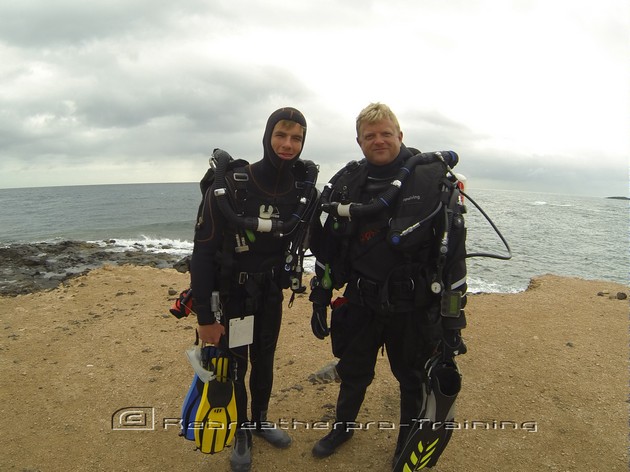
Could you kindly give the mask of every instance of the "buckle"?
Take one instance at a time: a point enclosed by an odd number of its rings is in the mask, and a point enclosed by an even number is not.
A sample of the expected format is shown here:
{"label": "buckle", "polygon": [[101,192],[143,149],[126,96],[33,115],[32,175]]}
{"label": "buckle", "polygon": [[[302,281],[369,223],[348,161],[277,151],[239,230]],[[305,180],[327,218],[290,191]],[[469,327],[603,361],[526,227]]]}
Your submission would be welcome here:
{"label": "buckle", "polygon": [[241,182],[245,182],[249,181],[249,177],[247,173],[235,172],[234,171],[233,176],[234,181]]}
{"label": "buckle", "polygon": [[242,285],[243,283],[244,285],[248,278],[248,273],[246,272],[239,272],[238,277],[238,283]]}

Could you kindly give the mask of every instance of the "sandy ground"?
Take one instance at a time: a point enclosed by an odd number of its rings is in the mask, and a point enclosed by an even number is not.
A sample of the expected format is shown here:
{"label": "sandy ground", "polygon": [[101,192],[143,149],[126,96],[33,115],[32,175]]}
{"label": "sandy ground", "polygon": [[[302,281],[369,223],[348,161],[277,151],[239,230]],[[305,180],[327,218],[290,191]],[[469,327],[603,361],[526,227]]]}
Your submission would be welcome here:
{"label": "sandy ground", "polygon": [[[175,423],[193,374],[183,351],[194,341],[194,319],[177,320],[167,313],[173,298],[167,290],[186,288],[189,275],[144,267],[105,267],[75,279],[56,290],[1,299],[0,380],[0,471],[212,471],[228,470],[229,450],[211,457],[194,450],[194,443],[179,437]],[[457,403],[460,426],[437,466],[438,471],[628,471],[628,302],[597,295],[602,290],[613,295],[628,288],[607,282],[563,278],[549,275],[535,279],[526,292],[515,294],[483,294],[470,297],[465,337],[470,352],[457,359],[463,375],[463,388]],[[314,442],[326,433],[313,426],[331,418],[339,384],[312,384],[308,376],[333,360],[328,341],[319,341],[310,333],[308,296],[302,294],[285,314],[276,362],[277,374],[269,419],[291,423],[294,442],[288,450],[276,450],[259,439],[254,441],[253,471],[302,471],[389,470],[396,432],[386,428],[360,431],[336,454],[324,460],[313,459],[310,452]],[[390,373],[386,357],[379,357],[376,378],[369,390],[359,421],[396,421],[398,406],[397,384]],[[145,413],[152,430],[136,430],[120,420],[143,418],[129,415],[130,410]]]}

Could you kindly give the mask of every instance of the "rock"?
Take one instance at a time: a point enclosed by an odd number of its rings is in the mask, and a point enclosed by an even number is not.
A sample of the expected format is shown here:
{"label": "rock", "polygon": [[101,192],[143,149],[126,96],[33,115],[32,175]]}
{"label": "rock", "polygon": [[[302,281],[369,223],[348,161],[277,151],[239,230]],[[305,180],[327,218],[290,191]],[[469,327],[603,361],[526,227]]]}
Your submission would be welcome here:
{"label": "rock", "polygon": [[624,292],[618,292],[616,296],[617,299],[620,300],[626,300],[628,297],[626,293]]}
{"label": "rock", "polygon": [[335,360],[326,365],[315,373],[308,376],[308,380],[314,384],[321,383],[328,383],[340,380],[336,368],[337,362],[339,361]]}
{"label": "rock", "polygon": [[185,273],[189,271],[190,261],[190,256],[188,256],[178,261],[174,264],[173,263],[173,268],[177,270],[178,272]]}
{"label": "rock", "polygon": [[121,251],[111,239],[100,244],[81,241],[63,241],[56,243],[17,244],[0,248],[0,258],[3,262],[0,271],[0,296],[13,296],[52,289],[72,278],[82,275],[92,269],[108,265],[129,264],[150,266],[158,268],[171,268],[185,260],[178,256],[165,253],[152,253],[136,249]]}
{"label": "rock", "polygon": [[541,287],[542,283],[539,279],[533,278],[531,279],[530,280],[527,289],[528,290],[533,290],[538,288]]}

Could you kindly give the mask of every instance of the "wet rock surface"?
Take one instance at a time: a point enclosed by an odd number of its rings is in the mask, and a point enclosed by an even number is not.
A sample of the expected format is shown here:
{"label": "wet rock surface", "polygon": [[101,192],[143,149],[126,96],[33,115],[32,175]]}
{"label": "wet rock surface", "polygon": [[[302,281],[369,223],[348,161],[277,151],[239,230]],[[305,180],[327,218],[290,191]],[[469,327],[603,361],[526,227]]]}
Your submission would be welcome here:
{"label": "wet rock surface", "polygon": [[12,296],[52,289],[69,279],[86,273],[92,269],[107,265],[122,265],[126,264],[164,268],[175,268],[182,273],[187,271],[187,258],[165,252],[149,252],[143,247],[124,249],[116,245],[115,239],[98,243],[79,241],[64,241],[56,243],[44,243],[18,244],[0,248],[0,296]]}

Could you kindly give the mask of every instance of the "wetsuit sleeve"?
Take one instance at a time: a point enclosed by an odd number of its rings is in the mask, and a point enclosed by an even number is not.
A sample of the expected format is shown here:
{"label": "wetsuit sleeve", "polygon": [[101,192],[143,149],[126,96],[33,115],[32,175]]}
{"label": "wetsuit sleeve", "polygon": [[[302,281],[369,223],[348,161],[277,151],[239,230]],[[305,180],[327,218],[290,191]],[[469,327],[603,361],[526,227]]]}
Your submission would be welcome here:
{"label": "wetsuit sleeve", "polygon": [[321,224],[322,211],[319,209],[315,211],[313,216],[309,225],[309,248],[314,256],[319,259],[322,255],[325,246],[324,241],[326,235],[322,223]]}
{"label": "wetsuit sleeve", "polygon": [[190,266],[191,278],[191,287],[193,295],[193,310],[197,315],[199,325],[205,325],[214,323],[215,319],[210,306],[211,295],[213,290],[218,290],[217,282],[217,254],[222,246],[223,238],[223,229],[225,222],[217,206],[211,187],[207,191],[199,208],[195,230],[194,243]]}
{"label": "wetsuit sleeve", "polygon": [[325,339],[330,333],[328,322],[328,308],[331,304],[332,292],[332,282],[330,276],[330,264],[328,263],[330,255],[328,249],[328,239],[332,236],[325,231],[321,223],[321,211],[316,211],[311,225],[312,239],[316,244],[311,245],[311,250],[316,257],[315,270],[315,276],[311,278],[309,300],[312,304],[311,327],[313,334],[319,339]]}
{"label": "wetsuit sleeve", "polygon": [[[325,228],[321,223],[321,212],[316,212],[311,225],[312,238],[311,249],[316,258],[315,269],[315,276],[311,285],[311,293],[308,299],[314,304],[324,306],[329,306],[332,295],[332,274],[331,263],[338,255],[336,249],[335,239],[328,228],[328,220]],[[324,288],[326,277],[331,285],[329,288]],[[328,266],[328,271],[325,270]]]}

